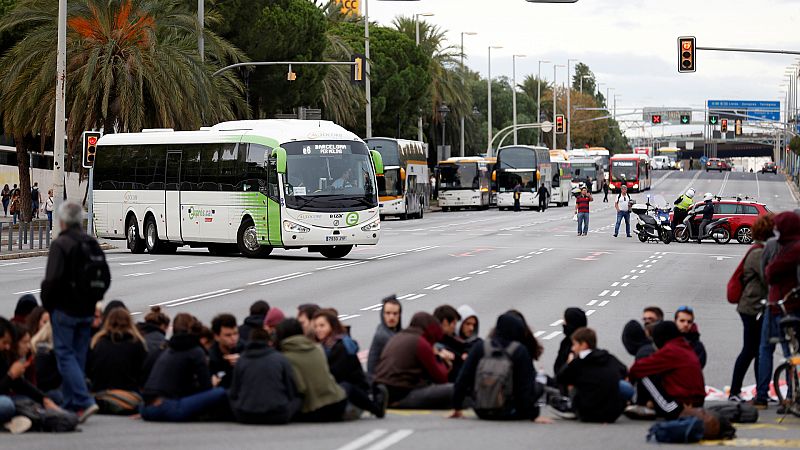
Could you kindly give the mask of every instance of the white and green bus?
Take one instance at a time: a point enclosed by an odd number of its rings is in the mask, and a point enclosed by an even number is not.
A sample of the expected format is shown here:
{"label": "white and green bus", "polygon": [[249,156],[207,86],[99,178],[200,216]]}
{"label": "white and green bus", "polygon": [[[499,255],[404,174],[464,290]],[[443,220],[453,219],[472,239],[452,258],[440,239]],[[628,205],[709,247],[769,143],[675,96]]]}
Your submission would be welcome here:
{"label": "white and green bus", "polygon": [[383,166],[379,153],[370,151],[358,136],[331,122],[294,120],[249,120],[226,122],[197,131],[147,130],[140,133],[108,134],[99,139],[94,171],[94,224],[98,237],[125,239],[131,252],[173,252],[180,246],[207,247],[212,254],[240,253],[249,257],[267,256],[274,248],[295,249],[305,248],[329,258],[343,258],[357,245],[376,245],[379,239],[380,225],[376,172],[382,174]]}

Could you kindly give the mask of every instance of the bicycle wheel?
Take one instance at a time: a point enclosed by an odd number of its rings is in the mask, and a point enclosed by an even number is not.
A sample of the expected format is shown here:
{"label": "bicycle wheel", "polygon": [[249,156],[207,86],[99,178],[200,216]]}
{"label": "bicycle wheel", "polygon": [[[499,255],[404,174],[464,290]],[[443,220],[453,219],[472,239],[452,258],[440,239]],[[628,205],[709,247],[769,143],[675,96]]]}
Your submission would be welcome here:
{"label": "bicycle wheel", "polygon": [[775,370],[773,378],[773,385],[779,404],[788,405],[796,396],[800,387],[798,383],[798,378],[797,367],[787,361],[778,366]]}

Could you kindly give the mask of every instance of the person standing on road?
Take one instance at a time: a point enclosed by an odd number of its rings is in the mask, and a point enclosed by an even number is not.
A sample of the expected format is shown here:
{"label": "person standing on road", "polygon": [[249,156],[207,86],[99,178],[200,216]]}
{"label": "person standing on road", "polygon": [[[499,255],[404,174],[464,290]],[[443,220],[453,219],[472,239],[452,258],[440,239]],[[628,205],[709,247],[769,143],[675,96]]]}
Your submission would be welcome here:
{"label": "person standing on road", "polygon": [[522,190],[522,186],[520,181],[518,181],[515,186],[513,190],[514,207],[514,211],[517,212],[521,211],[520,204],[521,194]]}
{"label": "person standing on road", "polygon": [[604,179],[603,178],[602,190],[604,194],[604,197],[603,202],[606,203],[608,202],[608,198],[609,188],[608,180]]}
{"label": "person standing on road", "polygon": [[698,228],[697,243],[700,244],[703,238],[707,237],[707,225],[713,221],[714,212],[713,199],[713,194],[707,192],[704,196],[704,205],[702,211],[702,219]]}
{"label": "person standing on road", "polygon": [[543,182],[537,191],[536,195],[539,201],[539,212],[544,212],[547,207],[549,191],[547,189],[544,182]]}
{"label": "person standing on road", "polygon": [[[41,286],[42,305],[50,312],[54,344],[58,367],[63,379],[62,388],[65,408],[77,412],[82,423],[99,409],[89,393],[85,379],[85,365],[91,337],[91,329],[96,303],[101,299],[110,282],[110,278],[102,279],[85,279],[91,272],[98,273],[104,268],[108,276],[108,268],[103,253],[95,239],[82,231],[83,209],[77,202],[68,201],[59,206],[58,215],[63,232],[52,242],[49,251],[45,276]],[[104,281],[103,289],[95,290],[93,285]]]}
{"label": "person standing on road", "polygon": [[580,194],[576,198],[576,212],[578,220],[578,224],[577,228],[578,236],[587,236],[589,224],[589,210],[590,212],[589,204],[593,199],[592,195],[588,193],[588,189],[585,186],[581,188]]}
{"label": "person standing on road", "polygon": [[629,239],[631,237],[630,228],[630,205],[631,199],[628,194],[627,190],[627,186],[623,185],[619,194],[615,202],[615,207],[617,214],[614,233],[614,237],[618,236],[620,226],[623,219],[625,220],[626,228],[626,234]]}
{"label": "person standing on road", "polygon": [[4,216],[8,216],[8,207],[10,202],[11,192],[11,191],[8,184],[5,184],[4,186],[1,194],[2,198],[2,204],[4,211]]}
{"label": "person standing on road", "polygon": [[53,191],[51,188],[48,192],[48,197],[45,203],[44,210],[46,214],[48,221],[48,230],[52,230],[52,218],[54,206]]}
{"label": "person standing on road", "polygon": [[671,225],[672,229],[675,230],[677,225],[682,223],[688,214],[688,211],[691,207],[693,203],[693,198],[695,194],[694,188],[689,188],[686,192],[675,200],[673,211],[673,219]]}
{"label": "person standing on road", "polygon": [[737,304],[737,311],[742,321],[743,327],[743,344],[742,349],[735,362],[731,384],[729,400],[742,401],[740,394],[744,377],[751,362],[755,361],[753,365],[756,380],[759,378],[758,357],[761,331],[763,319],[763,307],[760,300],[767,298],[768,291],[761,263],[763,251],[763,244],[772,234],[774,223],[771,215],[760,216],[753,225],[753,237],[756,242],[748,251],[741,263],[742,268],[740,281],[742,288],[741,294]]}

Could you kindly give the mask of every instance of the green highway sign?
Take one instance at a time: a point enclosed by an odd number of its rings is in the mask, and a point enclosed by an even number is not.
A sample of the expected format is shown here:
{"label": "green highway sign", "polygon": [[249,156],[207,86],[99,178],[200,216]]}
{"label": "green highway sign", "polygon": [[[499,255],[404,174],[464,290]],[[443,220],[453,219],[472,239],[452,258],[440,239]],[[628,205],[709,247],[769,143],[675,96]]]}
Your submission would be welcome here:
{"label": "green highway sign", "polygon": [[709,116],[708,120],[710,125],[717,125],[719,122],[719,116],[715,115],[709,115]]}
{"label": "green highway sign", "polygon": [[680,117],[680,122],[682,125],[686,125],[691,123],[691,115],[687,114],[682,114]]}

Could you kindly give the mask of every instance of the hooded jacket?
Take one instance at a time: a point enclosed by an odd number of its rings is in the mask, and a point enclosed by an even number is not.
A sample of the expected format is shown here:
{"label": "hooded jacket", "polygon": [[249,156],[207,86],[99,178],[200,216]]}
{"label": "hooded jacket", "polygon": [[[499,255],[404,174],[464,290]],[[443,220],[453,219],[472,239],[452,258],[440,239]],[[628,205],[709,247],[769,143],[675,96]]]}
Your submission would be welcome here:
{"label": "hooded jacket", "polygon": [[761,301],[768,297],[768,291],[761,263],[764,247],[762,243],[755,243],[748,251],[743,262],[743,271],[741,279],[743,287],[740,299],[737,305],[737,312],[744,315],[755,316],[759,314],[763,308]]}
{"label": "hooded jacket", "polygon": [[88,301],[84,298],[75,298],[71,284],[75,278],[79,265],[81,248],[80,241],[85,240],[95,240],[76,227],[72,227],[63,231],[51,244],[48,254],[46,271],[45,276],[41,284],[41,298],[44,307],[51,313],[55,310],[59,310],[73,317],[92,317],[95,311],[95,301]]}
{"label": "hooded jacket", "polygon": [[264,319],[265,321],[265,315],[250,315],[244,319],[243,324],[238,327],[239,335],[241,343],[246,343],[249,341],[252,330],[257,329],[263,329]]}
{"label": "hooded jacket", "polygon": [[380,314],[380,323],[377,327],[368,353],[367,372],[370,378],[374,377],[376,368],[383,350],[390,339],[402,329],[402,304],[400,307],[400,315],[397,327],[393,328],[388,327],[384,320],[383,313],[386,303],[384,299]]}
{"label": "hooded jacket", "polygon": [[588,422],[611,423],[615,421],[625,409],[626,403],[622,398],[619,392],[619,382],[627,376],[627,369],[618,359],[605,350],[595,348],[585,358],[575,358],[557,374],[557,383],[565,385],[572,385],[575,389],[573,404],[581,421]]}
{"label": "hooded jacket", "polygon": [[700,340],[700,336],[699,329],[696,323],[693,323],[691,328],[689,332],[682,334],[694,351],[697,356],[702,368],[704,368],[707,361],[707,357],[706,350],[703,343]]}
{"label": "hooded jacket", "polygon": [[329,405],[343,401],[346,397],[344,390],[339,386],[331,374],[325,354],[321,347],[303,335],[293,335],[279,342],[281,351],[292,366],[295,385],[299,394],[303,397],[302,413],[312,412]]}
{"label": "hooded jacket", "polygon": [[[456,331],[457,329],[457,336],[463,340],[468,346],[468,351],[475,342],[481,340],[479,336],[480,334],[480,322],[477,314],[473,308],[468,305],[462,305],[457,308],[457,310],[461,318],[457,324]],[[476,325],[472,335],[467,338],[461,334],[461,328],[465,321],[473,316],[476,321]]]}
{"label": "hooded jacket", "polygon": [[558,374],[566,364],[568,357],[571,352],[572,343],[571,338],[572,333],[579,328],[587,326],[587,319],[585,313],[581,308],[571,307],[565,310],[564,317],[563,332],[565,336],[561,341],[554,365],[554,374]]}
{"label": "hooded jacket", "polygon": [[168,341],[166,338],[165,332],[155,324],[146,322],[141,322],[136,325],[138,329],[144,338],[146,343],[148,353],[158,352],[166,348]]}
{"label": "hooded jacket", "polygon": [[650,355],[656,351],[656,348],[651,339],[646,336],[645,328],[636,320],[630,320],[624,327],[622,335],[622,342],[627,352],[637,360]]}
{"label": "hooded jacket", "polygon": [[251,342],[247,346],[233,369],[231,385],[228,394],[231,408],[237,419],[246,422],[255,416],[263,416],[284,417],[286,423],[294,414],[299,402],[293,376],[293,370],[292,366],[286,357],[263,342]]}
{"label": "hooded jacket", "polygon": [[[491,343],[494,348],[506,348],[513,342],[521,343],[510,356],[513,366],[513,404],[508,406],[508,414],[505,419],[533,420],[540,414],[537,404],[538,393],[535,382],[536,372],[531,362],[532,358],[522,343],[525,337],[525,328],[522,322],[512,315],[507,313],[502,315],[498,318]],[[485,354],[484,345],[475,345],[472,349],[455,384],[453,401],[455,409],[463,409],[465,398],[473,394],[478,365]],[[480,418],[482,411],[476,411]]]}
{"label": "hooded jacket", "polygon": [[[769,302],[774,303],[783,298],[799,283],[800,273],[798,266],[800,262],[800,216],[793,212],[783,212],[774,217],[774,223],[779,235],[777,241],[781,248],[766,267],[765,278],[769,286]],[[797,302],[787,302],[785,306],[788,313],[796,313],[800,308]],[[779,307],[771,306],[773,313],[781,313]]]}
{"label": "hooded jacket", "polygon": [[169,339],[168,348],[161,353],[153,366],[143,390],[144,397],[148,402],[160,397],[176,399],[211,389],[212,385],[206,354],[201,346],[197,336],[189,334],[178,334]]}
{"label": "hooded jacket", "polygon": [[[231,376],[233,372],[233,365],[226,359],[220,347],[218,342],[214,342],[208,352],[209,370],[212,375],[216,375],[220,377],[220,381],[219,386],[228,389],[230,386],[231,380]],[[230,354],[241,354],[245,346],[240,340],[231,351]]]}
{"label": "hooded jacket", "polygon": [[654,331],[654,340],[659,349],[650,356],[636,361],[630,369],[629,374],[630,378],[637,379],[659,375],[664,390],[679,403],[697,405],[702,405],[705,397],[705,387],[703,375],[699,360],[687,341],[681,335],[673,322],[661,322]]}
{"label": "hooded jacket", "polygon": [[366,390],[370,387],[358,356],[359,346],[350,336],[342,335],[335,338],[331,346],[323,345],[328,361],[330,371],[337,383],[346,382]]}
{"label": "hooded jacket", "polygon": [[420,312],[415,314],[409,326],[390,339],[382,352],[380,360],[376,368],[375,382],[395,389],[408,391],[432,384],[441,384],[448,382],[448,369],[446,365],[438,360],[433,348],[434,344],[442,339],[443,333],[440,323],[429,313]]}

